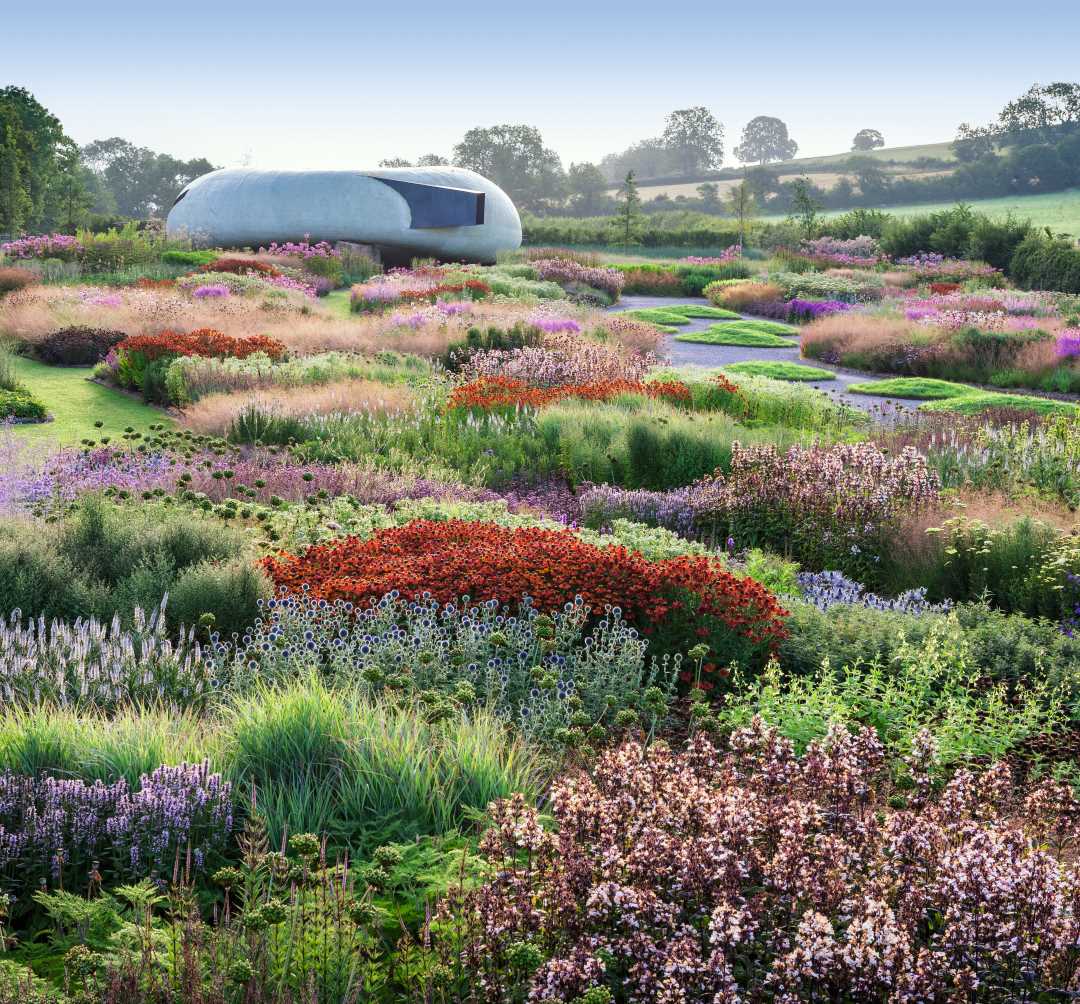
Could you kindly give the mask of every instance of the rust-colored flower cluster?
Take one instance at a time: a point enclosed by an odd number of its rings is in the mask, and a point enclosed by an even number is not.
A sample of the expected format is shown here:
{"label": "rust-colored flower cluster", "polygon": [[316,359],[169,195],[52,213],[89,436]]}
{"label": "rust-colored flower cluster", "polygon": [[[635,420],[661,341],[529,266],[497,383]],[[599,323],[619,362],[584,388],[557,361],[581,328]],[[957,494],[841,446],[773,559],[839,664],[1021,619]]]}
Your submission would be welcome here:
{"label": "rust-colored flower cluster", "polygon": [[156,290],[173,289],[176,285],[175,279],[156,279],[145,277],[141,277],[135,281],[134,286],[139,289]]}
{"label": "rust-colored flower cluster", "polygon": [[409,600],[428,594],[439,602],[453,602],[466,595],[475,601],[519,602],[528,595],[534,607],[546,611],[559,609],[579,595],[595,613],[614,606],[660,650],[683,651],[701,642],[706,645],[715,664],[736,658],[758,664],[785,634],[785,611],[772,593],[755,581],[733,575],[712,557],[688,556],[652,561],[621,546],[599,547],[584,541],[569,529],[509,528],[485,522],[416,520],[404,526],[380,530],[367,540],[350,537],[311,547],[297,557],[286,553],[264,559],[262,565],[278,587],[322,599],[367,604],[394,592]]}
{"label": "rust-colored flower cluster", "polygon": [[531,407],[538,408],[569,398],[601,402],[610,400],[622,394],[637,394],[676,403],[689,403],[691,396],[690,387],[679,381],[663,381],[649,382],[619,379],[602,380],[579,384],[566,384],[542,387],[532,386],[522,380],[509,377],[493,376],[479,378],[455,388],[448,400],[448,409],[462,408],[488,410],[499,408]]}
{"label": "rust-colored flower cluster", "polygon": [[168,356],[198,356],[212,358],[234,357],[243,359],[256,353],[263,353],[275,360],[279,359],[285,354],[286,346],[281,342],[268,336],[260,335],[235,337],[226,335],[214,329],[204,328],[188,333],[165,331],[155,335],[143,335],[128,337],[117,346],[117,353],[139,354],[148,362]]}
{"label": "rust-colored flower cluster", "polygon": [[931,293],[939,295],[947,295],[961,290],[961,284],[952,282],[931,282],[930,287]]}
{"label": "rust-colored flower cluster", "polygon": [[435,302],[440,296],[468,294],[472,299],[482,299],[491,293],[491,286],[480,280],[470,279],[460,283],[442,283],[426,289],[404,289],[399,294],[399,299],[403,301],[412,301]]}

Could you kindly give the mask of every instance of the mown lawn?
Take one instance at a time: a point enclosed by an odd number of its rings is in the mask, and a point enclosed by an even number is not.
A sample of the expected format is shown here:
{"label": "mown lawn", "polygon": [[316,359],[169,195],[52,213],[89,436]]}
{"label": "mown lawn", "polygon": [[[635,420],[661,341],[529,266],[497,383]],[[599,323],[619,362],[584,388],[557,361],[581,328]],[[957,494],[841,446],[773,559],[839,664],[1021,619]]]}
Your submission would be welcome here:
{"label": "mown lawn", "polygon": [[[164,412],[126,395],[88,379],[92,371],[90,367],[55,367],[18,357],[16,367],[20,380],[42,400],[54,421],[36,424],[14,426],[17,435],[31,441],[49,441],[62,445],[77,444],[83,438],[97,438],[103,434],[118,438],[128,426],[144,432],[153,423],[173,424]],[[94,428],[95,421],[104,423],[101,429]]]}

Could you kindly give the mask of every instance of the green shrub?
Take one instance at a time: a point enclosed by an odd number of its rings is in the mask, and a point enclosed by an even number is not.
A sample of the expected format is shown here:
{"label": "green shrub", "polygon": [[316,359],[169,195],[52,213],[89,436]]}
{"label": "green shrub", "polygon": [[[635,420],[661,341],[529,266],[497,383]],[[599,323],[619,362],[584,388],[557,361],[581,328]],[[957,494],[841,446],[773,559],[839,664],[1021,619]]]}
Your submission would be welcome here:
{"label": "green shrub", "polygon": [[11,418],[23,421],[39,422],[47,420],[48,414],[45,404],[27,389],[22,387],[14,389],[0,388],[0,420]]}
{"label": "green shrub", "polygon": [[1080,293],[1080,250],[1069,240],[1052,238],[1044,234],[1032,233],[1023,240],[1016,249],[1009,264],[1009,275],[1021,288],[1059,291],[1072,294]]}
{"label": "green shrub", "polygon": [[260,573],[242,567],[252,559],[245,533],[191,510],[162,503],[114,504],[98,496],[85,495],[74,504],[72,511],[53,524],[17,519],[0,521],[0,610],[7,612],[19,607],[26,616],[72,618],[91,615],[106,620],[117,614],[128,624],[135,606],[154,609],[168,592],[173,622],[197,623],[199,614],[212,613],[223,628],[239,630],[256,617],[256,601],[267,589]]}
{"label": "green shrub", "polygon": [[163,263],[194,267],[210,264],[218,258],[219,254],[212,250],[165,250],[160,256]]}
{"label": "green shrub", "polygon": [[[918,648],[932,629],[946,622],[945,614],[910,614],[858,605],[836,604],[823,611],[808,603],[788,599],[788,637],[781,642],[779,664],[789,673],[813,674],[826,659],[834,666],[890,662],[902,638]],[[1044,680],[1053,687],[1064,685],[1071,696],[1080,696],[1080,638],[1064,634],[1057,622],[1002,612],[983,603],[961,603],[952,611],[952,618],[967,647],[974,676],[1011,686],[1021,681],[1035,682]]]}
{"label": "green shrub", "polygon": [[953,617],[936,620],[916,643],[901,636],[886,660],[833,665],[827,661],[810,675],[785,675],[775,664],[743,689],[717,714],[722,725],[732,729],[745,725],[757,714],[794,742],[799,751],[827,732],[830,725],[838,721],[852,727],[869,725],[876,730],[896,767],[902,769],[900,758],[911,753],[918,732],[928,728],[938,743],[940,770],[983,758],[998,760],[1035,736],[1051,733],[1066,720],[1062,694],[1040,679],[1019,682],[1011,688],[1004,685],[972,686],[978,668],[966,636]]}

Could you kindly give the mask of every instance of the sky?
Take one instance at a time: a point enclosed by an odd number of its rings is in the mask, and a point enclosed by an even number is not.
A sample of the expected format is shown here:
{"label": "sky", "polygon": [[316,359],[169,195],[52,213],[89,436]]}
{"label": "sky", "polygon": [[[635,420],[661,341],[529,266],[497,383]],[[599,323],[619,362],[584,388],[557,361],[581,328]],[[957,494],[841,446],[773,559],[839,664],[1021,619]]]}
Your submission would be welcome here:
{"label": "sky", "polygon": [[673,109],[705,104],[724,125],[727,166],[746,121],[761,114],[783,118],[803,157],[845,152],[859,128],[879,128],[890,146],[949,141],[961,121],[984,122],[1033,83],[1080,78],[1080,2],[993,0],[827,2],[626,2],[489,0],[319,3],[221,0],[179,3],[52,0],[45,8],[17,0],[0,0],[0,85],[23,85],[58,117],[79,144],[116,135],[184,159],[203,155],[217,165],[291,169],[370,168],[383,158],[449,153],[468,128],[503,123],[534,124],[565,163],[594,160],[662,132],[665,116]]}

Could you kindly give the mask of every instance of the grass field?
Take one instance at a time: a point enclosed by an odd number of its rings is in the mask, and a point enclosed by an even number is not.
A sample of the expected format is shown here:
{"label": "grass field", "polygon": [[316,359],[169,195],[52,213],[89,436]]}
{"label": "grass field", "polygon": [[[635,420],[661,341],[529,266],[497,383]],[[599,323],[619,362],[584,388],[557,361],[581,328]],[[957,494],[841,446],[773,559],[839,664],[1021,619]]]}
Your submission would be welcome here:
{"label": "grass field", "polygon": [[[152,423],[172,424],[171,420],[162,412],[120,392],[89,380],[91,369],[80,367],[53,367],[19,357],[15,365],[20,380],[41,399],[54,418],[52,422],[13,426],[15,433],[25,440],[63,445],[77,445],[82,438],[97,438],[104,434],[118,440],[128,426],[144,433]],[[104,424],[99,430],[93,426],[96,420]]]}
{"label": "grass field", "polygon": [[[1029,219],[1037,228],[1050,227],[1055,233],[1060,232],[1080,237],[1080,187],[1060,192],[1041,195],[1007,197],[972,201],[968,203],[972,208],[989,216],[999,218],[1011,213],[1018,218]],[[880,207],[886,212],[899,216],[908,216],[951,208],[956,202],[939,202]],[[786,218],[782,215],[759,217],[763,222],[778,222]],[[822,214],[826,218],[843,214],[847,210],[837,210]]]}

